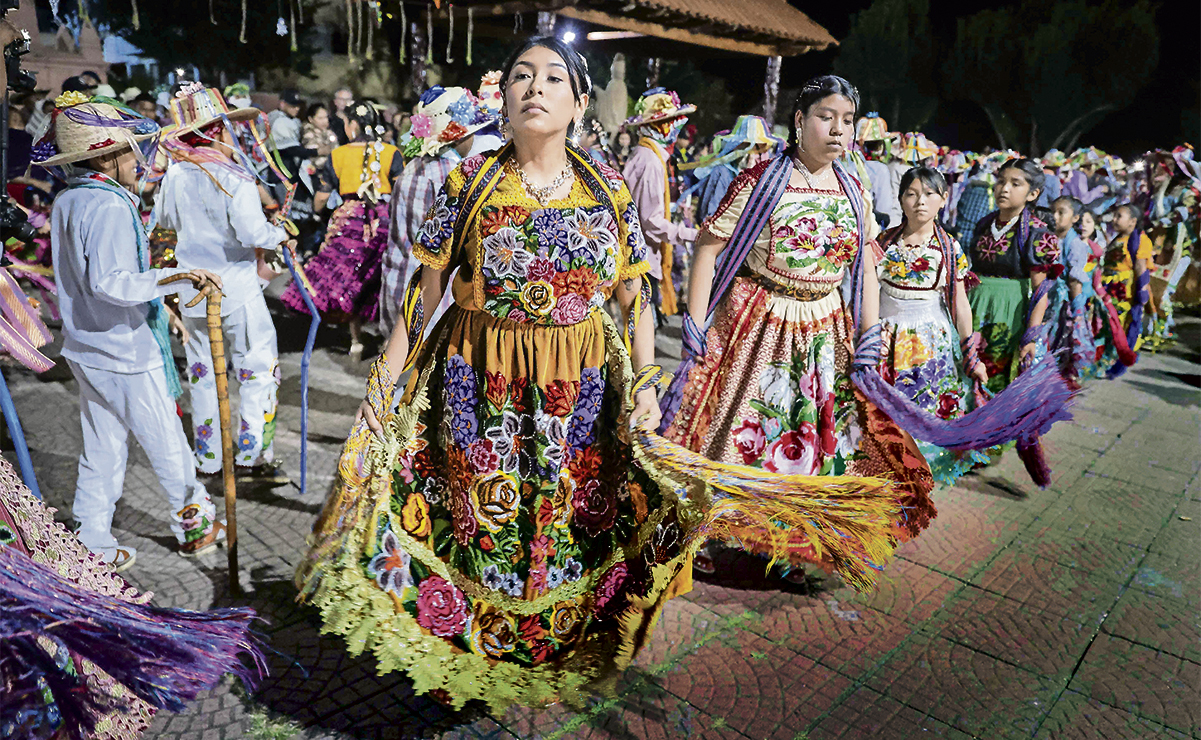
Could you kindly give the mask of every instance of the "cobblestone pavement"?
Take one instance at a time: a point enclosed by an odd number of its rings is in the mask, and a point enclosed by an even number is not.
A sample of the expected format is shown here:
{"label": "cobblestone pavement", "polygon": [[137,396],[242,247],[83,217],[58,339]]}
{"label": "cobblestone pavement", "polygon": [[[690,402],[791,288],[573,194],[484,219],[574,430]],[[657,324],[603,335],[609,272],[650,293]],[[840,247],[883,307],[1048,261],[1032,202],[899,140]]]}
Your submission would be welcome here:
{"label": "cobblestone pavement", "polygon": [[[339,447],[362,395],[368,364],[348,362],[344,332],[323,328],[313,365],[310,398],[309,490],[303,497],[296,487],[240,490],[238,516],[245,598],[229,598],[223,551],[190,562],[173,555],[165,508],[146,458],[135,446],[117,514],[118,537],[139,549],[138,564],[125,575],[134,585],[155,592],[155,604],[201,609],[248,602],[261,612],[271,674],[251,699],[229,681],[179,715],[161,714],[146,737],[203,740],[227,738],[782,738],[1201,738],[1201,492],[1198,449],[1201,322],[1188,318],[1180,329],[1185,341],[1159,355],[1145,355],[1135,369],[1117,382],[1094,382],[1076,404],[1074,422],[1056,426],[1045,445],[1056,478],[1046,491],[1035,490],[1015,455],[935,497],[940,516],[921,538],[902,547],[874,595],[814,583],[806,590],[764,576],[762,561],[723,552],[721,576],[697,582],[693,592],[668,604],[651,644],[624,678],[617,698],[593,701],[586,712],[516,710],[490,717],[481,705],[456,713],[417,695],[402,676],[376,676],[372,661],[349,658],[341,638],[320,635],[315,610],[295,605],[291,575],[333,475]],[[62,365],[42,376],[6,369],[47,501],[66,519],[81,444],[76,386]],[[299,480],[299,353],[307,321],[279,313],[283,380],[276,449],[294,480]],[[679,328],[666,327],[660,345],[668,362],[679,351]]]}

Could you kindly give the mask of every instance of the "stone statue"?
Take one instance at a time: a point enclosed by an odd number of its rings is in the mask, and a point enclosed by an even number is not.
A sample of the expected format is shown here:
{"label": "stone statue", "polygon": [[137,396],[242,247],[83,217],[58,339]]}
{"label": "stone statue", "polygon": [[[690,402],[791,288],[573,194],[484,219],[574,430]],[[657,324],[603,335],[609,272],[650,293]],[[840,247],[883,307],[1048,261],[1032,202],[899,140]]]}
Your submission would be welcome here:
{"label": "stone statue", "polygon": [[596,113],[597,119],[610,137],[615,136],[620,126],[628,116],[628,102],[629,98],[625,80],[626,68],[626,61],[623,54],[617,52],[614,56],[611,66],[611,80],[605,88],[596,90]]}

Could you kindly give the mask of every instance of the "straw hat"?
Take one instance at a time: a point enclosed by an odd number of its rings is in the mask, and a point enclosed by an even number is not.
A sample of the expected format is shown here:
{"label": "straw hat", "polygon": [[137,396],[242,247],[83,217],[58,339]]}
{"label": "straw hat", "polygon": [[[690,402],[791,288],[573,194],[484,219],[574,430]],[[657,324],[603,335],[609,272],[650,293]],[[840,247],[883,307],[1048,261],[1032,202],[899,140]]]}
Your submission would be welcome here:
{"label": "straw hat", "polygon": [[625,122],[624,126],[635,128],[639,126],[657,123],[689,115],[697,110],[694,105],[682,105],[677,93],[661,87],[657,87],[645,91],[635,105],[634,115]]}
{"label": "straw hat", "polygon": [[481,104],[467,88],[434,86],[424,92],[411,118],[410,137],[403,150],[406,157],[435,155],[443,149],[456,143],[497,120],[497,115]]}
{"label": "straw hat", "polygon": [[159,133],[158,125],[109,98],[93,98],[81,92],[66,92],[56,98],[49,129],[46,134],[33,149],[32,156],[34,163],[47,167],[77,162],[131,149],[139,142],[152,138]]}
{"label": "straw hat", "polygon": [[713,155],[704,159],[680,165],[681,170],[697,169],[699,177],[704,177],[708,170],[717,165],[729,163],[739,159],[752,147],[762,145],[770,148],[772,152],[778,153],[787,148],[787,142],[771,133],[764,119],[753,115],[739,116],[732,130],[719,132],[713,136]]}
{"label": "straw hat", "polygon": [[187,83],[170,99],[168,107],[172,118],[173,127],[168,136],[177,138],[188,132],[199,130],[218,120],[227,119],[232,122],[251,120],[261,115],[261,111],[253,107],[229,108],[220,90],[206,87],[199,83]]}

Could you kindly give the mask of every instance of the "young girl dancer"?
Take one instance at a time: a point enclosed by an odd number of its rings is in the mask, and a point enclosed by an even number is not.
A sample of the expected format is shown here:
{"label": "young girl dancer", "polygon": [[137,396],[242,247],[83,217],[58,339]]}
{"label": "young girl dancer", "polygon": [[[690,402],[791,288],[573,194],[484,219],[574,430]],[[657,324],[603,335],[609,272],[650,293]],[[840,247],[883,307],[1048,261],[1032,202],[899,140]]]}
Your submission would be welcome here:
{"label": "young girl dancer", "polygon": [[1141,228],[1141,213],[1135,205],[1125,202],[1114,209],[1113,224],[1116,234],[1106,250],[1103,264],[1102,281],[1122,321],[1130,349],[1136,351],[1141,342],[1142,320],[1145,306],[1149,299],[1149,281],[1148,264],[1153,254],[1153,244]]}
{"label": "young girl dancer", "polygon": [[[900,225],[883,234],[877,272],[880,284],[880,315],[883,350],[879,371],[886,381],[894,385],[919,407],[944,419],[958,418],[972,406],[972,382],[987,383],[984,367],[973,355],[967,364],[960,346],[972,336],[972,314],[964,285],[970,268],[960,245],[944,229],[936,218],[946,201],[948,186],[942,174],[926,166],[913,167],[902,176],[900,205],[904,214]],[[918,440],[918,446],[925,457],[937,482],[949,485],[977,463],[988,462],[982,453],[948,451]]]}
{"label": "young girl dancer", "polygon": [[1061,324],[1054,344],[1067,350],[1061,360],[1067,373],[1078,381],[1095,375],[1096,356],[1094,335],[1090,324],[1088,307],[1095,294],[1089,269],[1089,261],[1093,254],[1088,244],[1081,238],[1076,229],[1084,209],[1079,199],[1064,195],[1051,202],[1052,218],[1056,236],[1060,241],[1065,269],[1064,280],[1059,281],[1051,295],[1052,307],[1048,314]]}
{"label": "young girl dancer", "polygon": [[1088,323],[1095,340],[1095,352],[1093,364],[1081,375],[1083,379],[1101,377],[1106,370],[1118,363],[1125,365],[1133,364],[1136,355],[1129,349],[1119,314],[1103,283],[1103,266],[1106,240],[1096,216],[1087,209],[1081,211],[1078,227],[1082,241],[1088,246],[1090,252],[1086,269],[1088,278],[1086,292],[1092,292],[1087,304]]}
{"label": "young girl dancer", "polygon": [[997,210],[984,217],[976,226],[970,253],[972,268],[980,279],[980,285],[968,294],[974,327],[983,337],[979,353],[988,374],[987,388],[994,393],[1003,389],[1019,374],[1022,361],[1032,362],[1045,347],[1043,322],[1048,303],[1046,294],[1051,286],[1042,287],[1045,280],[1057,278],[1061,272],[1059,239],[1032,211],[1042,189],[1044,176],[1041,167],[1027,159],[1012,159],[1001,166],[996,175],[995,195]]}

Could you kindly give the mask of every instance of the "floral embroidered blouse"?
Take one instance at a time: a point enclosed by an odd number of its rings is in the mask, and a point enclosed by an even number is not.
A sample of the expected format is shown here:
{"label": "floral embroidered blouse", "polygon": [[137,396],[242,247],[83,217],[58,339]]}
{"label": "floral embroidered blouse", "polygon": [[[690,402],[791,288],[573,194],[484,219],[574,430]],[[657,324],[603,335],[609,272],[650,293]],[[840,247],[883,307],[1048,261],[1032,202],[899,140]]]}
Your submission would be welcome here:
{"label": "floral embroidered blouse", "polygon": [[451,172],[433,204],[417,238],[413,253],[423,264],[434,269],[463,266],[455,285],[456,300],[468,307],[521,323],[541,325],[572,325],[584,320],[592,311],[600,309],[618,282],[641,276],[650,269],[638,214],[625,183],[611,167],[597,166],[613,196],[613,208],[596,200],[577,176],[568,196],[542,206],[526,192],[517,173],[509,164],[464,237],[454,247],[453,232],[464,202],[466,184],[475,176],[487,157],[479,155],[463,160]]}
{"label": "floral embroidered blouse", "polygon": [[[745,268],[785,287],[803,287],[807,284],[837,284],[857,254],[858,238],[855,216],[849,198],[840,190],[818,190],[789,185],[745,261]],[[736,178],[721,205],[703,224],[701,229],[720,239],[729,240],[762,171],[769,162],[764,162],[742,173]],[[879,231],[875,221],[869,214],[867,239],[874,239]],[[870,195],[854,180],[864,200],[866,215],[871,213]]]}
{"label": "floral embroidered blouse", "polygon": [[971,254],[971,265],[975,273],[981,277],[995,277],[1013,279],[1028,279],[1033,272],[1045,272],[1049,278],[1056,278],[1062,270],[1060,259],[1061,248],[1058,237],[1048,228],[1046,223],[1036,217],[1030,217],[1030,232],[1026,248],[1020,250],[1014,247],[1016,236],[1020,228],[1020,220],[1016,222],[998,237],[994,235],[992,227],[998,212],[993,212],[981,220],[976,227]]}
{"label": "floral embroidered blouse", "polygon": [[[902,244],[899,239],[885,249],[882,257],[877,260],[877,273],[883,291],[892,296],[902,299],[928,297],[932,291],[936,291],[946,286],[946,272],[943,268],[943,253],[936,236],[923,245],[912,245]],[[957,240],[948,235],[952,245],[952,251],[955,256],[955,271],[957,279],[962,280],[967,276],[970,268],[966,255]]]}

